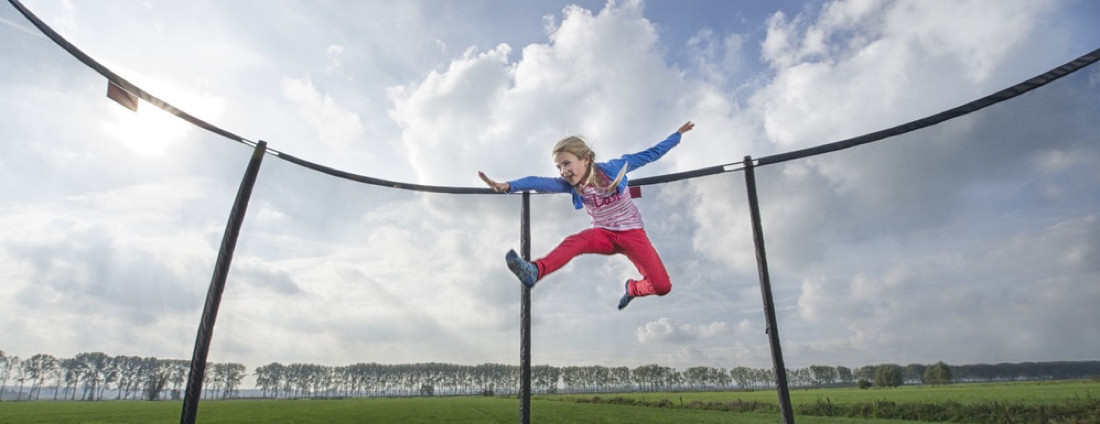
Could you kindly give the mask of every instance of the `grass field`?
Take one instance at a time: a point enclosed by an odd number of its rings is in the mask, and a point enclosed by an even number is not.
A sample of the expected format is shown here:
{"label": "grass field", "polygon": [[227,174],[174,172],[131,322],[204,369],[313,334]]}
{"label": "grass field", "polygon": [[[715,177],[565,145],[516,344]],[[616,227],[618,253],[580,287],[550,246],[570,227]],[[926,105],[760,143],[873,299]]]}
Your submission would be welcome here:
{"label": "grass field", "polygon": [[[320,424],[369,423],[421,423],[425,424],[452,423],[460,424],[519,423],[519,402],[515,399],[470,397],[471,398],[388,399],[312,401],[252,400],[208,402],[199,405],[198,423],[223,424],[250,423]],[[115,424],[178,423],[181,405],[175,402],[110,401],[94,403],[68,402],[8,402],[0,405],[0,424],[40,423],[59,424]],[[703,424],[735,422],[749,424],[772,424],[782,422],[777,414],[737,414],[715,411],[687,410],[547,401],[533,401],[531,422],[544,424],[604,423],[608,424],[691,423]],[[798,422],[811,424],[898,423],[902,421],[798,417]]]}
{"label": "grass field", "polygon": [[[201,402],[197,422],[204,423],[515,423],[519,421],[519,401],[512,398],[460,397],[454,398],[366,399],[338,400],[242,400]],[[797,405],[827,400],[833,403],[872,402],[882,400],[897,402],[1010,402],[1044,404],[1056,404],[1072,399],[1100,399],[1100,382],[1094,381],[955,385],[939,387],[906,387],[883,390],[831,389],[792,391],[792,404]],[[572,401],[585,396],[562,395],[558,396],[538,396],[532,403],[532,422],[556,424],[573,423],[758,423],[780,423],[780,416],[770,413],[738,413],[687,409],[581,403]],[[0,402],[0,424],[45,423],[57,424],[134,423],[179,423],[181,402],[106,401],[102,402],[41,402]],[[675,405],[696,400],[704,402],[742,400],[776,403],[775,391],[749,392],[659,393],[608,395],[602,397],[628,397],[652,401],[666,399]],[[796,422],[815,424],[880,424],[909,422],[913,421],[819,417],[796,415]]]}
{"label": "grass field", "polygon": [[[1073,380],[1067,381],[993,383],[958,384],[935,386],[903,386],[899,388],[862,390],[855,388],[815,389],[796,389],[790,391],[791,403],[796,406],[826,400],[833,403],[848,404],[859,402],[888,401],[903,403],[926,403],[952,401],[967,404],[990,402],[1010,402],[1033,405],[1054,404],[1077,397],[1100,400],[1100,380]],[[678,405],[681,398],[686,402],[697,400],[705,402],[739,400],[777,403],[777,393],[773,389],[743,392],[644,393],[617,394],[613,396],[649,401],[667,399]],[[590,398],[594,395],[560,395],[545,398],[557,397],[566,400],[578,398]]]}

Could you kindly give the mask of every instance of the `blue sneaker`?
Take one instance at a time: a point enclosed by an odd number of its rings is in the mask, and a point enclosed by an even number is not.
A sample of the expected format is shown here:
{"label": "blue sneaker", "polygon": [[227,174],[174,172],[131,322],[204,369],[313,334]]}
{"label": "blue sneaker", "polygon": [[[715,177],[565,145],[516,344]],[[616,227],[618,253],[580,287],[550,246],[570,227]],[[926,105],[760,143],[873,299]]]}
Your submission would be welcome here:
{"label": "blue sneaker", "polygon": [[521,258],[514,250],[510,250],[506,255],[506,261],[509,268],[527,288],[533,288],[538,279],[538,269],[536,265]]}
{"label": "blue sneaker", "polygon": [[630,295],[629,290],[629,283],[633,280],[627,279],[625,286],[626,289],[624,295],[620,299],[618,305],[618,309],[621,310],[623,309],[630,303],[634,296]]}

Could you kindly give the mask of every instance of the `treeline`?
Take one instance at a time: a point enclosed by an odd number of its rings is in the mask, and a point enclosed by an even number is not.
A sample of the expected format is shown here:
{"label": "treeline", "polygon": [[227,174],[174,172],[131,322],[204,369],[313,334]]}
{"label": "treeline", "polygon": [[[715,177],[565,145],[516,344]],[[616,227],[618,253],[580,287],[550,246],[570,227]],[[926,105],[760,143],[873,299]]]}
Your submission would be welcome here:
{"label": "treeline", "polygon": [[[397,364],[360,363],[346,366],[331,366],[297,363],[286,365],[276,362],[256,368],[251,375],[256,379],[255,396],[274,398],[324,398],[392,396],[473,395],[513,394],[519,386],[520,370],[518,366],[497,364],[463,365],[439,363]],[[188,374],[189,361],[109,355],[99,352],[79,354],[72,358],[59,359],[47,354],[38,354],[24,360],[0,352],[0,388],[14,388],[15,395],[2,396],[7,399],[57,399],[82,400],[179,398]],[[948,366],[942,362],[934,364],[883,364],[852,368],[840,366],[813,366],[787,370],[789,388],[801,388],[845,386],[890,387],[906,384],[947,384],[953,382],[977,382],[1093,378],[1100,377],[1100,361],[1040,362]],[[760,389],[775,388],[776,377],[772,369],[736,367],[730,369],[700,366],[680,370],[655,364],[634,367],[576,366],[558,367],[547,365],[532,366],[531,389],[534,393]],[[245,365],[233,363],[210,363],[204,381],[203,398],[232,398],[241,396],[241,383],[249,374]]]}
{"label": "treeline", "polygon": [[[450,395],[481,395],[512,394],[516,392],[520,381],[520,367],[513,365],[493,364],[467,365],[428,363],[390,365],[374,363],[361,363],[348,366],[331,367],[306,364],[289,364],[273,363],[256,368],[256,384],[263,397],[297,398],[312,397],[413,396]],[[546,365],[531,366],[531,391],[538,393],[555,393],[561,390],[572,392],[651,391],[690,387],[701,389],[731,388],[734,380],[724,368],[694,367],[682,372],[669,367],[653,364],[632,368],[626,367],[580,366],[557,367]]]}
{"label": "treeline", "polygon": [[[189,372],[190,360],[164,360],[151,357],[123,356],[111,356],[102,352],[81,353],[71,358],[58,358],[48,354],[37,354],[26,359],[15,356],[8,356],[0,349],[0,399],[33,400],[49,399],[56,400],[110,400],[136,399],[157,400],[166,398],[179,399]],[[228,363],[208,363],[202,396],[206,398],[229,398],[238,396],[241,383],[248,374],[244,364]]]}
{"label": "treeline", "polygon": [[[272,363],[255,369],[256,387],[263,397],[299,398],[312,397],[413,396],[431,395],[512,394],[519,385],[519,366],[496,364],[466,365],[435,363],[389,365],[374,363],[364,363],[334,367],[299,363],[287,365]],[[636,367],[575,366],[559,367],[544,365],[532,366],[531,385],[535,393],[578,392],[607,392],[697,390],[766,389],[775,388],[776,376],[772,369],[737,367],[730,369],[701,366],[680,370],[655,364]],[[895,364],[870,365],[854,369],[841,366],[814,366],[787,370],[788,386],[795,388],[846,386],[875,387],[894,387],[906,384],[948,384],[954,382],[981,382],[1091,378],[1100,377],[1100,361],[1085,362],[1049,362],[1010,364],[950,366],[942,362],[930,365],[914,364],[903,366]]]}
{"label": "treeline", "polygon": [[959,382],[984,382],[1030,380],[1059,380],[1085,378],[1094,378],[1100,376],[1100,361],[1061,361],[1057,362],[1042,362],[1002,363],[993,365],[981,364],[976,364],[953,366],[953,378]]}

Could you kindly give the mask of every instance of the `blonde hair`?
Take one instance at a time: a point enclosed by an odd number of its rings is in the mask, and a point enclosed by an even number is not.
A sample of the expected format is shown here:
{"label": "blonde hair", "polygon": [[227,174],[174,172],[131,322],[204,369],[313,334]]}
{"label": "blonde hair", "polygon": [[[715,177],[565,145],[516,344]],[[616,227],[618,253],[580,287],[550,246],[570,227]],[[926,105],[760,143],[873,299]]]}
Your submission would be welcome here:
{"label": "blonde hair", "polygon": [[581,185],[591,185],[599,190],[608,191],[615,189],[623,178],[627,170],[627,165],[625,164],[614,180],[609,183],[606,187],[601,187],[597,177],[599,169],[596,166],[596,157],[595,153],[582,138],[575,136],[569,136],[558,141],[552,149],[552,156],[562,152],[568,152],[583,160],[586,159],[589,161],[589,170],[587,179]]}

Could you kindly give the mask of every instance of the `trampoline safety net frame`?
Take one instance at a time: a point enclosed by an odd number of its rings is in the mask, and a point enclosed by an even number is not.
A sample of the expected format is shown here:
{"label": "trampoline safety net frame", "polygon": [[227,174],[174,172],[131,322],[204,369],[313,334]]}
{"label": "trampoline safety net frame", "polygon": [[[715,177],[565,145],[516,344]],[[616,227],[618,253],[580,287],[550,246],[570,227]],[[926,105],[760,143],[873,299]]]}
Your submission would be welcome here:
{"label": "trampoline safety net frame", "polygon": [[[107,79],[111,86],[156,106],[196,126],[229,140],[250,146],[253,150],[233,205],[222,240],[198,329],[180,419],[181,424],[195,424],[209,349],[222,295],[248,204],[263,158],[267,154],[314,171],[355,182],[397,189],[435,193],[493,195],[498,194],[487,188],[439,186],[405,183],[345,172],[268,148],[265,141],[254,142],[202,120],[173,106],[124,79],[71,44],[16,0],[8,1],[44,34],[75,58]],[[655,185],[729,172],[743,171],[745,180],[764,315],[776,380],[776,389],[783,423],[789,424],[794,422],[770,282],[763,229],[756,186],[755,168],[833,152],[874,142],[938,124],[1019,96],[1079,70],[1100,60],[1100,49],[1096,49],[1065,64],[1015,85],[963,105],[893,127],[851,138],[794,151],[766,156],[756,159],[746,155],[742,162],[707,167],[689,171],[636,179],[630,182],[631,186]],[[520,291],[520,423],[530,424],[531,378],[531,304],[530,289],[523,284]],[[520,231],[520,247],[522,258],[530,260],[530,192],[519,193],[521,198]]]}

